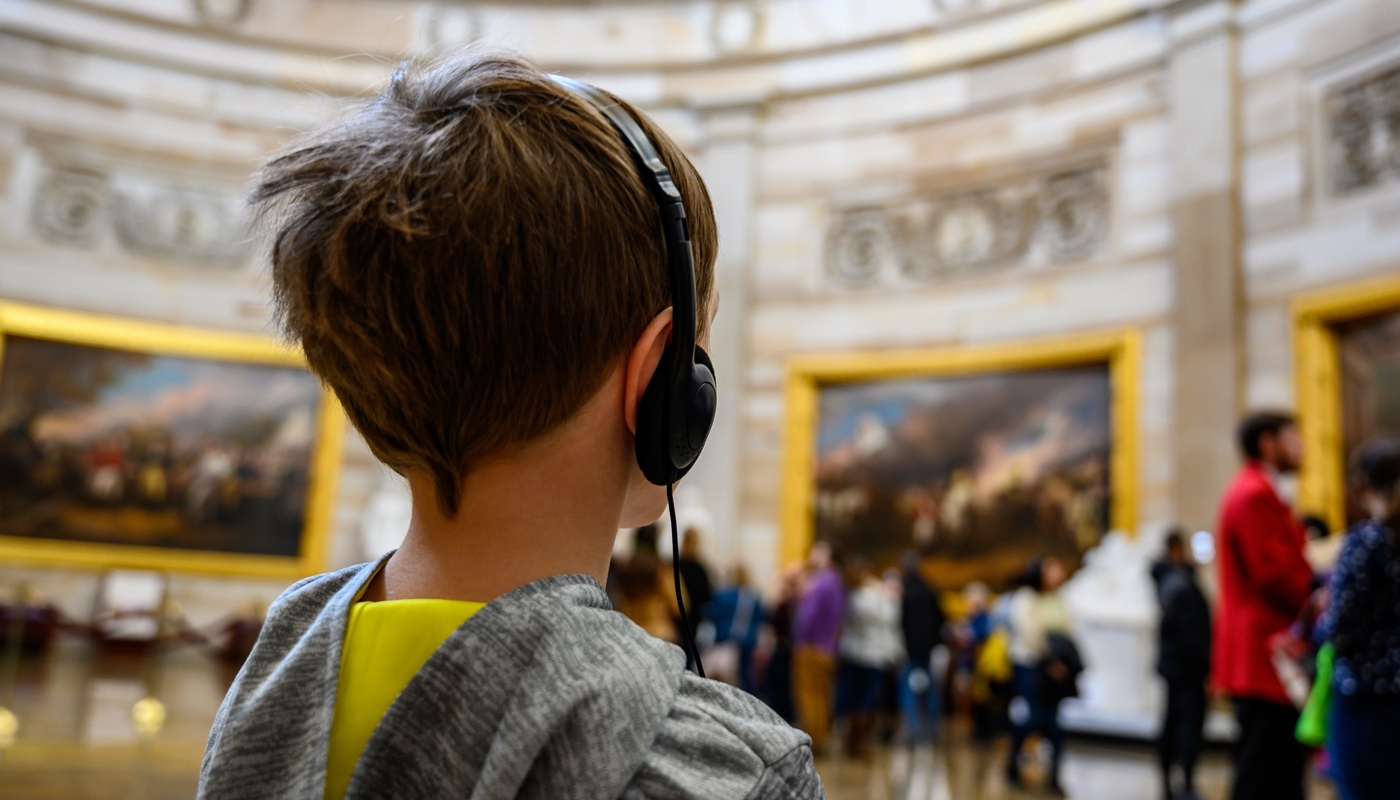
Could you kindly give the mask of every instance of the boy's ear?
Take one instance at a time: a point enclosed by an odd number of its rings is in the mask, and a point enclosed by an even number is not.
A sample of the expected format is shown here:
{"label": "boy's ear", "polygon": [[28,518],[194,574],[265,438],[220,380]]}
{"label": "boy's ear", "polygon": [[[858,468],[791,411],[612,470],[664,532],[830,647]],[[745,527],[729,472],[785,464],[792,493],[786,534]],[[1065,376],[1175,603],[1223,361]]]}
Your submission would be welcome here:
{"label": "boy's ear", "polygon": [[637,428],[638,406],[661,361],[665,349],[670,339],[673,310],[668,306],[652,320],[635,343],[628,356],[625,369],[624,408],[625,421],[630,431],[635,435]]}

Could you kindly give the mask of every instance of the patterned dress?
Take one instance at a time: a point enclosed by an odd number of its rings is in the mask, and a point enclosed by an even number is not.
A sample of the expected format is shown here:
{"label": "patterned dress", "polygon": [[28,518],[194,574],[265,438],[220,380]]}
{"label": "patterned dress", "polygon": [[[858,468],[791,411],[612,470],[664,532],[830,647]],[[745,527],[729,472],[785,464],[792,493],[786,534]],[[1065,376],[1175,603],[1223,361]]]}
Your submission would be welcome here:
{"label": "patterned dress", "polygon": [[1333,772],[1341,800],[1386,800],[1400,796],[1400,758],[1395,757],[1396,738],[1400,738],[1400,546],[1395,535],[1379,522],[1371,521],[1356,527],[1347,539],[1331,582],[1332,602],[1323,625],[1336,649],[1332,686],[1334,691],[1328,723],[1328,742],[1333,761]]}
{"label": "patterned dress", "polygon": [[1400,548],[1382,523],[1373,520],[1361,524],[1348,536],[1331,581],[1332,600],[1324,625],[1337,652],[1333,681],[1334,690],[1344,696],[1400,696]]}

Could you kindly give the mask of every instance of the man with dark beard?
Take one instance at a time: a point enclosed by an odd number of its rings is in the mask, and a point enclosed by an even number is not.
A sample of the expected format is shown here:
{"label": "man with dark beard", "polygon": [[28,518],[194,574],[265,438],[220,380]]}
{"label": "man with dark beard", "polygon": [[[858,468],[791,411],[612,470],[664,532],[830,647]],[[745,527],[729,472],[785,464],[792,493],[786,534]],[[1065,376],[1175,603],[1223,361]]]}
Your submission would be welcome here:
{"label": "man with dark beard", "polygon": [[1213,681],[1217,688],[1233,699],[1240,726],[1232,800],[1300,800],[1305,796],[1304,779],[1309,752],[1293,735],[1300,714],[1290,700],[1273,665],[1268,640],[1294,623],[1309,598],[1314,576],[1304,556],[1305,533],[1277,488],[1280,476],[1296,473],[1301,464],[1302,444],[1294,417],[1286,413],[1268,412],[1251,415],[1240,427],[1240,444],[1247,460],[1224,494],[1218,528],[1220,607],[1214,642]]}

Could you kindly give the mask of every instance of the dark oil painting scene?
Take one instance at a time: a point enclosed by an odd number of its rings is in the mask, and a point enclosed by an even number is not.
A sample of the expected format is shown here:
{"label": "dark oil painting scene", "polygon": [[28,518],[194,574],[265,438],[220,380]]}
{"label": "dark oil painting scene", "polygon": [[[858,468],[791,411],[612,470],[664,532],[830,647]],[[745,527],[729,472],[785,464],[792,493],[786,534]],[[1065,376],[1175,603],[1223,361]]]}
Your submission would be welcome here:
{"label": "dark oil painting scene", "polygon": [[0,354],[0,536],[296,557],[301,549],[321,392],[314,375],[295,367],[160,355],[6,334]]}
{"label": "dark oil painting scene", "polygon": [[[1355,453],[1366,443],[1380,436],[1400,436],[1400,312],[1392,312],[1345,324],[1337,330],[1341,368],[1344,453]],[[1362,521],[1370,517],[1357,492],[1348,492],[1348,525]]]}
{"label": "dark oil painting scene", "polygon": [[1105,535],[1110,517],[1111,399],[1109,369],[1104,365],[946,377],[931,377],[833,385],[821,388],[817,440],[816,536],[842,553],[861,556],[879,565],[892,564],[902,552],[915,548],[922,556],[926,571],[945,589],[956,589],[976,580],[1004,590],[1032,557],[1055,554],[1072,566]]}

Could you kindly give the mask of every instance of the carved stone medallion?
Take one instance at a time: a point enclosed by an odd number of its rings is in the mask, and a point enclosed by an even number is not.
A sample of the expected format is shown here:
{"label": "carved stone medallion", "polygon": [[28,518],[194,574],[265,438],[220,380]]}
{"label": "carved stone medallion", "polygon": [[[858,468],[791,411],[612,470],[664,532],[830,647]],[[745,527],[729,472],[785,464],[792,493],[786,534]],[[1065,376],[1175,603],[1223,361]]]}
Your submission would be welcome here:
{"label": "carved stone medallion", "polygon": [[747,51],[757,43],[761,27],[761,18],[759,10],[748,3],[727,2],[719,4],[715,9],[710,32],[712,43],[718,52],[726,55]]}
{"label": "carved stone medallion", "polygon": [[247,17],[252,5],[252,0],[192,0],[197,16],[204,22],[217,25],[231,25],[242,21]]}
{"label": "carved stone medallion", "polygon": [[1013,260],[1025,251],[1029,226],[1025,204],[1012,192],[985,193],[951,199],[935,206],[926,222],[915,235],[914,257],[909,264],[909,274],[914,277],[936,277],[970,273],[979,269]]}
{"label": "carved stone medallion", "polygon": [[63,246],[89,248],[94,247],[100,242],[103,234],[108,200],[108,187],[106,177],[96,173],[71,169],[56,169],[51,171],[39,187],[32,205],[32,220],[35,231],[43,240]]}
{"label": "carved stone medallion", "polygon": [[987,198],[973,197],[954,202],[937,210],[926,232],[929,254],[942,271],[959,271],[972,268],[990,261],[997,255],[997,206]]}
{"label": "carved stone medallion", "polygon": [[1108,216],[1108,200],[1098,176],[1094,171],[1085,170],[1054,176],[1047,180],[1041,199],[1041,240],[1052,258],[1059,261],[1078,261],[1090,254],[1105,236]]}
{"label": "carved stone medallion", "polygon": [[903,237],[898,227],[882,209],[858,209],[840,213],[834,220],[829,230],[827,249],[827,270],[833,281],[848,286],[860,286],[875,283],[881,276],[899,271],[903,260]]}

